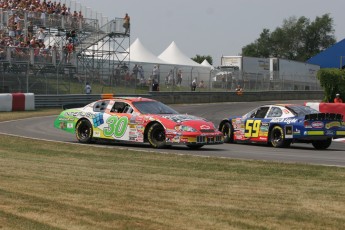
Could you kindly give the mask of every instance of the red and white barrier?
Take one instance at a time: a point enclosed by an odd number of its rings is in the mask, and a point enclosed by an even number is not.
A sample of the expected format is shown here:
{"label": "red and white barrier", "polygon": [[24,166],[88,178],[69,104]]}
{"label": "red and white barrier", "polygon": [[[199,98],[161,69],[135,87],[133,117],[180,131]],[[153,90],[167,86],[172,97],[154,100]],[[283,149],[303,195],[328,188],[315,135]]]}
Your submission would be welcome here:
{"label": "red and white barrier", "polygon": [[6,93],[8,94],[0,94],[0,111],[18,111],[31,110],[35,110],[35,105],[34,94],[32,93],[14,93],[10,94]]}
{"label": "red and white barrier", "polygon": [[317,110],[323,113],[335,113],[342,114],[344,118],[343,119],[345,122],[345,103],[322,103],[306,102],[305,105]]}

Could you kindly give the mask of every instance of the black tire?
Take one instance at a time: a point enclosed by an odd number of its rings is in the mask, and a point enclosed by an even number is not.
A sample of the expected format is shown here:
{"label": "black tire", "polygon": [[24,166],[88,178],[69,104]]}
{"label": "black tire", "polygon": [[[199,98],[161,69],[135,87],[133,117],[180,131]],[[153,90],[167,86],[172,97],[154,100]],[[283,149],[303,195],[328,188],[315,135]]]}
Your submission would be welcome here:
{"label": "black tire", "polygon": [[81,119],[83,120],[79,120],[76,125],[76,138],[77,138],[79,142],[84,143],[90,143],[92,142],[93,132],[93,128],[91,123],[86,119]]}
{"label": "black tire", "polygon": [[196,144],[194,145],[187,145],[187,147],[191,148],[189,149],[195,150],[199,149],[205,145],[201,144]]}
{"label": "black tire", "polygon": [[231,126],[230,122],[225,122],[227,123],[224,123],[220,130],[223,134],[224,138],[224,143],[234,143],[234,131],[232,125]]}
{"label": "black tire", "polygon": [[326,140],[313,141],[312,144],[315,149],[322,150],[326,149],[330,146],[332,142],[332,138],[329,138]]}
{"label": "black tire", "polygon": [[274,126],[270,132],[269,137],[269,141],[273,147],[280,148],[289,147],[291,143],[291,140],[286,140],[284,134],[283,128],[279,126]]}
{"label": "black tire", "polygon": [[151,146],[155,148],[161,148],[165,147],[165,131],[162,125],[158,123],[155,123],[149,127],[147,135],[148,140]]}

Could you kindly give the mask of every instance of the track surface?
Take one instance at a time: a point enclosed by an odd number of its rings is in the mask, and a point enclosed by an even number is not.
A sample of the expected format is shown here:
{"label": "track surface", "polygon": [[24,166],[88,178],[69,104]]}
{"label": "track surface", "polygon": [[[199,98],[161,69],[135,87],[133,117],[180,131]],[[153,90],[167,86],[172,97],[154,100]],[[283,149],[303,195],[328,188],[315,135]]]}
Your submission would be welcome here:
{"label": "track surface", "polygon": [[[221,157],[239,159],[245,159],[271,161],[291,163],[301,163],[345,167],[345,143],[339,142],[333,142],[329,149],[320,151],[313,148],[311,144],[292,144],[290,148],[275,148],[262,145],[238,144],[229,144],[205,146],[198,150],[191,150],[184,146],[178,146],[167,149],[153,149],[147,144],[95,144],[99,147],[127,149],[154,152],[170,153],[211,157]],[[33,138],[71,143],[78,143],[74,135],[54,128],[53,125],[56,115],[47,117],[33,118],[7,122],[0,122],[0,133],[3,133]],[[241,115],[258,106],[263,104],[284,103],[297,103],[301,104],[305,101],[274,101],[270,102],[249,102],[225,103],[182,105],[172,105],[170,106],[182,113],[186,113],[204,117],[212,121],[217,125],[224,118],[235,115]]]}

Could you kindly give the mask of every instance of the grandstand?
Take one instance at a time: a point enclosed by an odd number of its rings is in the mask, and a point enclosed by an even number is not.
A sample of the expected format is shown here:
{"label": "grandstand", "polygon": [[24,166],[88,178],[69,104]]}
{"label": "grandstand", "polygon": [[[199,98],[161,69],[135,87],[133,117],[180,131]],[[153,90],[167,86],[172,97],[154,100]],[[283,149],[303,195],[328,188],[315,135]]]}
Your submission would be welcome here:
{"label": "grandstand", "polygon": [[[122,82],[115,80],[115,66],[125,67],[129,65],[130,31],[126,33],[123,27],[123,18],[116,18],[109,20],[91,11],[86,7],[79,4],[72,4],[76,1],[61,2],[42,0],[1,0],[0,5],[0,93],[26,92],[41,94],[81,93],[86,81],[102,87],[116,87],[115,82]],[[122,67],[121,78],[126,74],[126,69]]]}

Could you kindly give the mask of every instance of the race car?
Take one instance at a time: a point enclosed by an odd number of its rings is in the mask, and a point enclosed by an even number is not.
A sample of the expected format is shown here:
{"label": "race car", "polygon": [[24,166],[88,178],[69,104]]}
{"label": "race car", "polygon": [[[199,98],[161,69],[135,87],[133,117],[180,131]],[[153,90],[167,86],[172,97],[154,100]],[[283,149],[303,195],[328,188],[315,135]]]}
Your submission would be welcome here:
{"label": "race car", "polygon": [[224,134],[224,142],[231,143],[239,142],[246,143],[264,143],[278,148],[283,147],[289,147],[291,143],[311,143],[315,149],[327,149],[331,144],[333,139],[345,137],[345,123],[343,120],[343,115],[334,113],[322,113],[307,106],[301,105],[264,105],[254,109],[240,117],[232,117],[222,120],[219,125],[219,130]]}
{"label": "race car", "polygon": [[218,144],[223,144],[223,135],[212,122],[200,117],[184,114],[180,114],[170,107],[158,101],[151,99],[139,97],[123,97],[119,98],[102,99],[89,104],[81,108],[67,109],[62,111],[54,123],[54,127],[71,133],[75,133],[78,141],[82,143],[89,143],[101,139],[122,142],[136,142],[143,143],[148,142],[153,148],[161,148],[173,145],[185,145],[192,149],[197,149],[205,145]]}

